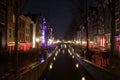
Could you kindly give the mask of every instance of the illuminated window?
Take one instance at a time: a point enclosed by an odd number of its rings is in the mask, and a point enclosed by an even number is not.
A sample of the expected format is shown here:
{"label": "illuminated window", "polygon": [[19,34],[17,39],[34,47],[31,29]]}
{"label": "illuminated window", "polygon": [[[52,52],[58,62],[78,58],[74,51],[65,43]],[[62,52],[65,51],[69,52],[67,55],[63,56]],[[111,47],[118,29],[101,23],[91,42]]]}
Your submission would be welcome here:
{"label": "illuminated window", "polygon": [[9,20],[11,23],[15,23],[15,15],[11,12],[9,12]]}
{"label": "illuminated window", "polygon": [[13,13],[13,19],[12,20],[14,24],[15,22],[15,15]]}

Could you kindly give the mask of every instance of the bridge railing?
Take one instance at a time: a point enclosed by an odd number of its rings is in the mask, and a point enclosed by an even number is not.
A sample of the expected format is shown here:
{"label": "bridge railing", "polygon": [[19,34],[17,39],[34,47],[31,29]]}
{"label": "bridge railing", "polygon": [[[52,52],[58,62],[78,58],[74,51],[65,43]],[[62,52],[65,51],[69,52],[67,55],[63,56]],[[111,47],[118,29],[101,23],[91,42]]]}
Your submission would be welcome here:
{"label": "bridge railing", "polygon": [[23,74],[19,75],[15,80],[39,80],[40,76],[41,78],[44,72],[51,62],[54,56],[55,51],[52,53],[51,54],[45,61],[46,62],[40,63],[37,65],[36,65],[32,68]]}
{"label": "bridge railing", "polygon": [[120,80],[120,76],[114,74],[107,70],[107,69],[97,66],[93,63],[88,60],[87,60],[79,55],[79,53],[74,53],[74,54],[76,58],[77,62],[85,68],[87,72],[91,74],[91,77],[92,75],[94,79],[97,80]]}

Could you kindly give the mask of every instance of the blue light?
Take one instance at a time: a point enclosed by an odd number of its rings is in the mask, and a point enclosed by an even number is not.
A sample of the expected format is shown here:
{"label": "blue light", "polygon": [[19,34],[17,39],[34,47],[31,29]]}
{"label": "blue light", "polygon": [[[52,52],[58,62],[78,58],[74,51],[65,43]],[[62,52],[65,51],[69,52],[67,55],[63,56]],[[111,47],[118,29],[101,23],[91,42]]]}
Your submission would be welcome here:
{"label": "blue light", "polygon": [[44,58],[40,58],[40,63],[42,63],[46,60]]}
{"label": "blue light", "polygon": [[47,21],[43,21],[44,25],[46,22]]}
{"label": "blue light", "polygon": [[118,37],[120,37],[120,34],[118,34]]}
{"label": "blue light", "polygon": [[42,30],[42,35],[45,36],[45,32],[46,31]]}
{"label": "blue light", "polygon": [[43,18],[43,21],[45,21],[45,18]]}
{"label": "blue light", "polygon": [[44,47],[45,43],[45,29],[43,29],[42,32],[42,44]]}
{"label": "blue light", "polygon": [[46,46],[46,33],[45,35],[46,27],[46,23],[45,18],[43,18],[42,31],[42,46]]}

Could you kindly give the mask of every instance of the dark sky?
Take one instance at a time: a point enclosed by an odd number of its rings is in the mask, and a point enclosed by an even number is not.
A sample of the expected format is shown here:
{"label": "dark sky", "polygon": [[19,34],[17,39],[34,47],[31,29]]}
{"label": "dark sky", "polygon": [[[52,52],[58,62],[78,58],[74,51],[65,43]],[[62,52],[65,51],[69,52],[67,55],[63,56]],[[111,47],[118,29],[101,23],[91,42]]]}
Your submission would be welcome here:
{"label": "dark sky", "polygon": [[66,30],[70,22],[72,13],[71,4],[70,0],[29,0],[29,1],[25,7],[24,11],[25,13],[28,12],[33,13],[37,13],[42,12],[42,14],[47,16],[48,18],[49,23],[53,25],[55,28],[57,33],[58,32],[63,38],[64,33]]}

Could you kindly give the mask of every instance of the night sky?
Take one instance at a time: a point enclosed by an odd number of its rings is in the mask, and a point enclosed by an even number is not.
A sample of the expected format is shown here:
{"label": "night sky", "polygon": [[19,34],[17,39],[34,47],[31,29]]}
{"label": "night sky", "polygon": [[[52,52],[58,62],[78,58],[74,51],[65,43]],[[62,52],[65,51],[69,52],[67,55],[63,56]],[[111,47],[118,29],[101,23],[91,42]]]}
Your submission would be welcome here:
{"label": "night sky", "polygon": [[50,24],[53,24],[50,26],[54,26],[56,31],[59,35],[60,36],[64,37],[63,36],[64,34],[67,29],[68,26],[71,20],[72,12],[71,5],[72,5],[70,1],[71,0],[29,0],[29,1],[25,7],[24,12],[25,13],[40,13],[40,12],[44,15],[48,17],[48,20]]}

